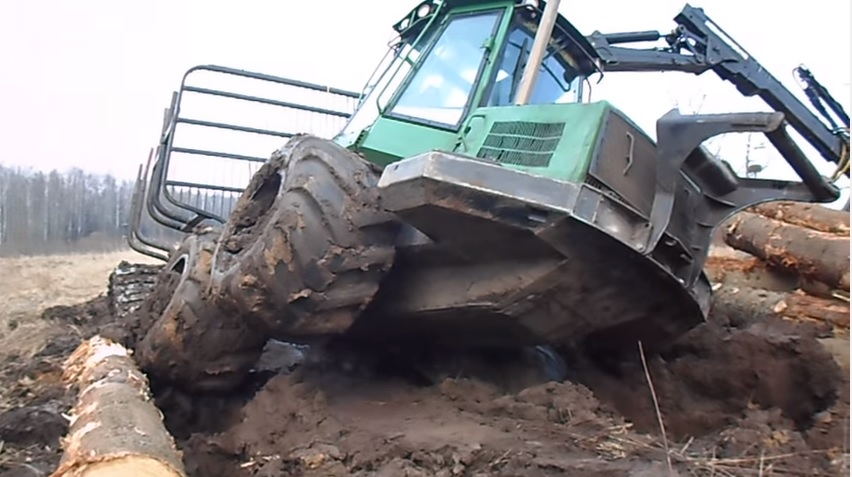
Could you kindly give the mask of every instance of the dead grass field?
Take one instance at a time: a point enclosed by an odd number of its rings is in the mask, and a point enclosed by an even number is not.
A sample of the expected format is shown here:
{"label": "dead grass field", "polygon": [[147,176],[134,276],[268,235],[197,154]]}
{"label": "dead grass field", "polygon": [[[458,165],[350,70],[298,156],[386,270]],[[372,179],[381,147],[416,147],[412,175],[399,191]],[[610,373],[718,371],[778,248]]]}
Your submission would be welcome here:
{"label": "dead grass field", "polygon": [[40,319],[41,313],[51,306],[77,304],[106,293],[110,272],[123,260],[139,263],[155,263],[157,262],[132,250],[118,252],[73,254],[0,258],[0,363],[10,355],[27,356],[37,351],[56,331],[51,330],[48,324]]}

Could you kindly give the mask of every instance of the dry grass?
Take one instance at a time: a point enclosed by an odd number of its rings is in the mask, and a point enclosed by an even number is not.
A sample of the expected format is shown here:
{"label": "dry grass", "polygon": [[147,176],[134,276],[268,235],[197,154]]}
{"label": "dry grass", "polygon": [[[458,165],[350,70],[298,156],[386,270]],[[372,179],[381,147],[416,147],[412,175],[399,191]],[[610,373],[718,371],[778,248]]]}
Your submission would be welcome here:
{"label": "dry grass", "polygon": [[[637,433],[632,430],[632,424],[628,423],[611,427],[598,434],[573,434],[574,443],[596,452],[602,458],[613,460],[639,455],[659,461],[670,459],[676,469],[668,472],[671,477],[771,477],[775,476],[820,477],[837,477],[850,474],[849,452],[847,447],[800,452],[775,453],[753,449],[738,456],[721,457],[716,454],[716,449],[693,450],[694,439],[674,446],[655,436]],[[822,456],[830,458],[831,467],[838,472],[815,471],[804,473],[796,468],[794,464],[801,459],[816,456]]]}
{"label": "dry grass", "polygon": [[122,260],[140,263],[156,263],[151,259],[132,251],[92,253],[6,258],[0,258],[0,363],[11,354],[27,356],[37,351],[54,334],[48,324],[39,319],[42,312],[52,306],[78,304],[106,292],[110,272]]}

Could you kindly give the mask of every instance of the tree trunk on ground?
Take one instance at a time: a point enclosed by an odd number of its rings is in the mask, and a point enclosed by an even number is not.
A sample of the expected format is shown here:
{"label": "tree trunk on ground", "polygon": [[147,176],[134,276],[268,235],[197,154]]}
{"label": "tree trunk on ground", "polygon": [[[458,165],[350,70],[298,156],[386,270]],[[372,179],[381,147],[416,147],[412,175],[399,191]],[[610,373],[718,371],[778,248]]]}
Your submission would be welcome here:
{"label": "tree trunk on ground", "polygon": [[109,477],[116,476],[139,477],[186,477],[179,452],[175,448],[174,440],[164,427],[161,414],[150,398],[147,380],[123,346],[97,336],[82,343],[65,363],[64,379],[78,389],[78,400],[72,411],[73,416],[68,434],[63,440],[64,453],[59,467],[51,477]]}
{"label": "tree trunk on ground", "polygon": [[840,235],[849,236],[850,232],[850,214],[847,212],[831,209],[818,204],[783,201],[779,202],[772,202],[758,205],[752,208],[752,212],[777,220],[819,231]]}
{"label": "tree trunk on ground", "polygon": [[808,280],[816,280],[838,289],[849,290],[850,282],[849,270],[850,252],[850,238],[846,237],[830,234],[786,223],[748,212],[741,212],[730,221],[726,227],[725,241],[728,245],[751,254],[765,261],[769,264],[795,273]]}
{"label": "tree trunk on ground", "polygon": [[848,329],[850,321],[850,305],[839,300],[816,297],[800,292],[782,293],[753,288],[725,286],[714,292],[713,312],[718,316],[725,316],[734,327],[744,327],[751,323],[771,318],[781,318],[828,323],[835,327]]}
{"label": "tree trunk on ground", "polygon": [[798,276],[768,265],[759,259],[750,255],[744,258],[733,256],[723,256],[715,255],[711,253],[705,264],[705,272],[712,283],[722,283],[727,286],[731,286],[762,289],[774,291],[789,292],[795,290],[800,287],[800,280]]}

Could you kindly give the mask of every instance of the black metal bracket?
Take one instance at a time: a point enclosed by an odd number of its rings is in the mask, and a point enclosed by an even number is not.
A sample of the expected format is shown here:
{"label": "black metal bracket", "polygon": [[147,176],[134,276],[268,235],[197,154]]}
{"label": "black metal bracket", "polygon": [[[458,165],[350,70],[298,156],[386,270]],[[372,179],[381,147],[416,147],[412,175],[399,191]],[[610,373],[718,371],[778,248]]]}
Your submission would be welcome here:
{"label": "black metal bracket", "polygon": [[[148,167],[143,168],[143,164],[140,164],[138,171],[131,202],[130,216],[130,220],[127,226],[126,237],[129,246],[134,250],[144,255],[163,261],[167,261],[169,257],[169,247],[165,244],[153,239],[147,237],[142,233],[141,226],[141,222],[144,209],[144,202],[148,183],[147,179],[148,173]],[[148,164],[150,166],[151,155],[149,153]]]}
{"label": "black metal bracket", "polygon": [[[775,110],[783,113],[786,122],[802,135],[826,160],[839,164],[848,145],[848,136],[845,142],[813,112],[728,35],[700,9],[686,5],[674,20],[679,26],[669,34],[652,31],[647,31],[604,34],[597,31],[588,36],[601,58],[604,71],[630,71],[634,72],[653,71],[679,71],[699,75],[711,69],[722,79],[731,82],[745,96],[758,96]],[[665,40],[666,46],[646,49],[622,47],[616,44],[654,41]],[[779,131],[774,137],[782,146],[787,141]],[[791,163],[795,169],[801,166]],[[803,154],[799,156],[795,160],[804,158]],[[788,154],[786,158],[794,157]]]}
{"label": "black metal bracket", "polygon": [[167,202],[165,198],[163,183],[165,173],[162,166],[162,156],[158,152],[158,158],[154,164],[151,173],[150,185],[146,195],[146,204],[147,210],[150,215],[155,221],[164,226],[176,230],[183,231],[185,225],[192,221],[192,216],[185,211]]}
{"label": "black metal bracket", "polygon": [[[221,210],[213,210],[204,203],[192,203],[192,192],[197,196],[205,194],[235,196],[242,194],[245,185],[238,187],[195,180],[175,180],[169,170],[175,166],[175,154],[187,156],[213,157],[260,165],[267,161],[266,157],[253,156],[226,151],[179,146],[175,140],[180,125],[217,130],[226,130],[255,135],[285,139],[299,133],[312,131],[282,131],[187,117],[182,114],[181,107],[187,94],[225,98],[236,101],[260,104],[308,113],[323,118],[337,118],[344,121],[350,117],[352,112],[252,95],[188,84],[194,73],[203,72],[253,80],[296,88],[307,91],[353,100],[360,99],[360,93],[259,73],[214,65],[200,65],[190,69],[183,75],[179,89],[173,93],[171,106],[166,111],[152,176],[151,191],[148,195],[148,209],[153,218],[163,225],[186,233],[204,222],[224,223],[230,210],[223,206]],[[190,199],[182,198],[175,190],[189,191]]]}
{"label": "black metal bracket", "polygon": [[[674,207],[676,194],[684,175],[694,182],[706,199],[704,209],[694,211],[698,225],[709,230],[714,228],[731,215],[747,207],[772,200],[787,200],[824,203],[836,200],[840,195],[839,189],[820,174],[786,132],[783,112],[682,115],[674,108],[657,121],[657,143],[656,188],[650,215],[648,235],[643,250],[647,255],[652,254],[667,231]],[[794,168],[803,182],[738,177],[727,163],[710,155],[701,143],[714,136],[734,132],[763,132]],[[706,241],[691,244],[695,253],[695,263],[703,264],[709,244],[709,232]],[[696,266],[688,278],[690,284],[698,277],[701,268]]]}
{"label": "black metal bracket", "polygon": [[[165,179],[166,173],[162,167],[164,152],[163,138],[167,137],[172,127],[172,121],[178,98],[178,93],[173,91],[169,107],[165,108],[161,130],[160,143],[156,149],[156,159],[150,177],[150,184],[145,195],[145,203],[146,209],[151,218],[161,225],[176,230],[183,231],[184,225],[192,220],[192,215],[174,204],[169,204],[166,200],[162,184]],[[151,156],[149,155],[145,173],[146,179],[151,165]]]}

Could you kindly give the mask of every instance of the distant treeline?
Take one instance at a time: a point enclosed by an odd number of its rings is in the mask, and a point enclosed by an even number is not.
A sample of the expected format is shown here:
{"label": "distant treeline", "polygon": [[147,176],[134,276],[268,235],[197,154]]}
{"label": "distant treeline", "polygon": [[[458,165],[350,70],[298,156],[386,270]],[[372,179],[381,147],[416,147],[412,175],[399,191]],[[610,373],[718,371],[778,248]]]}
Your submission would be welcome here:
{"label": "distant treeline", "polygon": [[[0,256],[116,250],[128,248],[126,237],[130,216],[134,182],[117,179],[110,175],[90,174],[76,168],[64,173],[55,170],[48,173],[0,166]],[[169,189],[175,200],[194,206],[226,218],[239,197],[239,193],[174,187]],[[139,233],[148,239],[167,247],[181,240],[181,233],[156,223],[147,213],[143,213]]]}
{"label": "distant treeline", "polygon": [[77,168],[64,173],[53,171],[46,173],[0,166],[0,255],[31,254],[86,250],[110,249],[126,246],[123,237],[129,214],[133,183],[129,181],[119,181],[109,175],[88,174]]}

